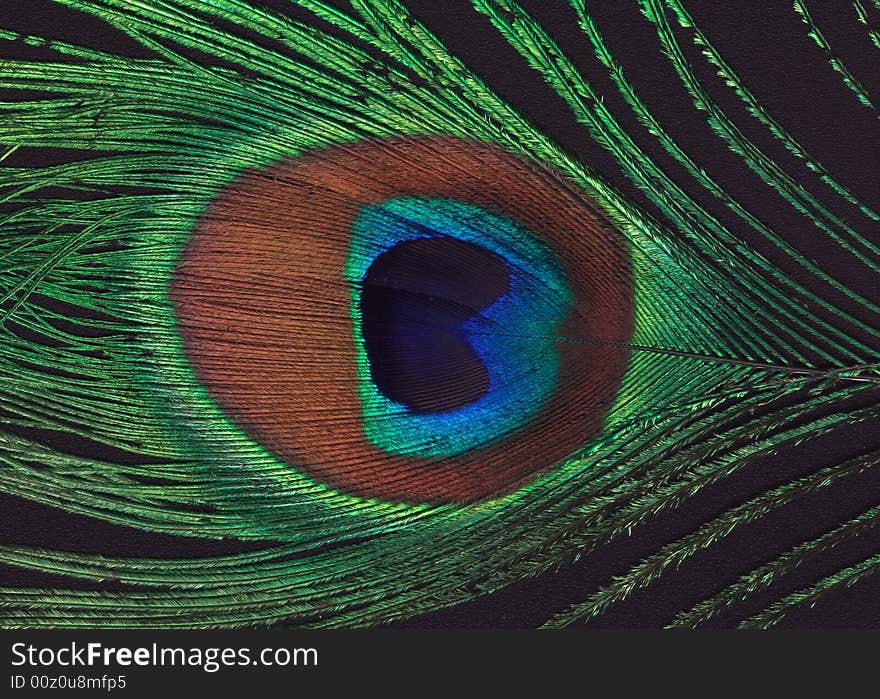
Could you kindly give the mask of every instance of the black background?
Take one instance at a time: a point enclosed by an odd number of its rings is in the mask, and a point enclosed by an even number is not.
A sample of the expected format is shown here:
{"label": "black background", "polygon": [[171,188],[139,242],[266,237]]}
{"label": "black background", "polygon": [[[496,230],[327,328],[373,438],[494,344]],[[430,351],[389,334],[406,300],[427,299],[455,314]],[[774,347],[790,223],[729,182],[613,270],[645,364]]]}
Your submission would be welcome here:
{"label": "black background", "polygon": [[[880,208],[880,126],[875,112],[859,104],[827,62],[788,0],[761,2],[706,0],[684,3],[715,46],[775,118],[844,185],[875,209]],[[596,590],[652,552],[728,508],[778,484],[880,445],[880,420],[872,426],[849,427],[754,464],[680,506],[560,571],[531,579],[467,604],[418,617],[396,626],[423,628],[531,628]],[[665,128],[732,194],[797,248],[858,291],[880,303],[877,280],[865,275],[758,179],[713,134],[661,54],[654,30],[631,0],[589,1],[588,8],[626,75]],[[824,532],[875,504],[880,490],[880,468],[789,504],[742,528],[589,624],[593,627],[656,627],[798,542]],[[419,18],[498,93],[563,146],[649,211],[653,207],[620,173],[613,159],[577,124],[567,106],[481,16],[464,2],[419,0],[407,3]],[[197,557],[253,549],[263,544],[179,538],[142,532],[68,514],[0,494],[0,542],[124,556]],[[643,148],[688,192],[745,241],[761,248],[760,240],[720,204],[698,188],[635,121],[577,27],[573,13],[565,2],[530,0],[521,4],[549,29],[564,51],[573,58]],[[142,55],[144,50],[100,21],[44,0],[3,0],[0,4],[0,26],[80,43],[108,51]],[[821,0],[810,5],[815,18],[851,71],[880,103],[880,49],[871,45],[849,2]],[[872,531],[795,570],[767,591],[713,620],[712,626],[728,627],[777,599],[880,550],[880,532]],[[851,588],[829,593],[814,607],[796,611],[782,625],[793,627],[880,627],[880,575]],[[702,61],[695,60],[698,74],[748,135],[818,195],[817,178],[748,118]],[[73,586],[70,580],[0,568],[0,584],[19,586]],[[7,42],[0,50],[5,57],[50,58],[50,51]],[[65,443],[68,451],[95,451],[94,444]],[[787,262],[771,249],[761,251],[785,270]],[[880,230],[862,225],[860,231],[880,243]],[[38,165],[46,155],[28,151],[29,163]],[[283,0],[263,4],[286,9]]]}

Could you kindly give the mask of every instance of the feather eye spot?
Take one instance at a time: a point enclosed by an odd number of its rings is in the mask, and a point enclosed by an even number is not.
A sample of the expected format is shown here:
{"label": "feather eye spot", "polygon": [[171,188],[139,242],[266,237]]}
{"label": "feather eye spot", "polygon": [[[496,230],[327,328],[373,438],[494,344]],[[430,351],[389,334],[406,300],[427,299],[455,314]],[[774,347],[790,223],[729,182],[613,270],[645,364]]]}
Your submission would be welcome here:
{"label": "feather eye spot", "polygon": [[245,175],[220,193],[202,216],[178,263],[170,291],[185,351],[199,381],[235,424],[288,465],[344,492],[393,502],[472,502],[512,490],[562,461],[600,432],[626,369],[633,321],[629,256],[623,237],[598,214],[593,204],[550,169],[515,157],[496,146],[444,137],[424,137],[359,142],[309,153]]}

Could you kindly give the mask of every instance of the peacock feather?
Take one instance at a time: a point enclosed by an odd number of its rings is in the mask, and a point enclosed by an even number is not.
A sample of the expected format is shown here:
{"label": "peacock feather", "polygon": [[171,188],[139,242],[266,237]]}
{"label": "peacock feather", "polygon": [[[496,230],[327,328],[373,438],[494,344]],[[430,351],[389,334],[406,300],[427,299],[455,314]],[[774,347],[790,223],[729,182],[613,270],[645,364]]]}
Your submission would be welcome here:
{"label": "peacock feather", "polygon": [[[479,600],[575,564],[589,567],[611,543],[631,537],[703,495],[844,429],[866,432],[878,419],[880,277],[879,194],[830,164],[750,84],[688,1],[656,0],[542,6],[513,0],[463,0],[458,9],[500,50],[499,65],[541,89],[574,138],[561,137],[463,60],[426,18],[431,4],[392,0],[53,0],[61,10],[94,17],[128,43],[111,50],[10,28],[0,30],[11,57],[0,62],[2,168],[0,172],[0,480],[6,524],[25,500],[65,514],[82,527],[101,522],[159,537],[218,540],[223,550],[199,556],[120,555],[19,542],[0,545],[0,564],[43,583],[0,587],[0,625],[7,627],[222,627],[282,624],[318,627],[376,626]],[[670,573],[788,506],[875,472],[877,448],[858,447],[790,476],[781,475],[673,533],[614,576],[581,591],[542,619],[550,627],[586,622],[662,583]],[[859,508],[720,579],[662,623],[693,628],[734,612],[742,626],[767,627],[880,569],[879,547],[788,588],[795,570],[869,534],[880,519],[877,491]],[[811,0],[785,5],[802,50],[839,86],[837,109],[876,129],[877,97],[827,25],[828,9]],[[624,48],[607,37],[618,12],[665,79],[659,87],[628,73]],[[834,16],[871,51],[879,48],[880,4],[838,2]],[[674,124],[663,112],[665,98],[686,106],[690,120]]]}

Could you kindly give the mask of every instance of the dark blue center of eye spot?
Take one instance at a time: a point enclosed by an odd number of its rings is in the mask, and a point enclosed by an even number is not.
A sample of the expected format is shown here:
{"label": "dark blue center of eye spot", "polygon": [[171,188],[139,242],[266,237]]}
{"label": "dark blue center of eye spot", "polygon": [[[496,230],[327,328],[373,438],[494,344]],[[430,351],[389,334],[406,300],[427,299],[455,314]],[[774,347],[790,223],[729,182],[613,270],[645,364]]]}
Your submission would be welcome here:
{"label": "dark blue center of eye spot", "polygon": [[363,279],[360,300],[362,331],[372,379],[381,393],[416,414],[448,411],[473,403],[486,394],[490,384],[489,372],[471,345],[465,325],[510,291],[510,273],[502,257],[478,245],[447,236],[434,236],[403,241],[377,256],[369,267]]}

